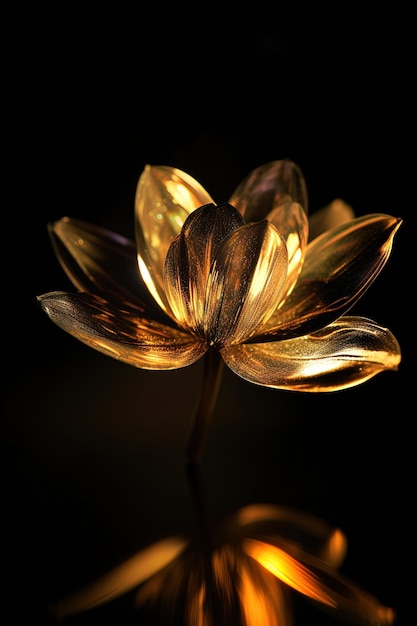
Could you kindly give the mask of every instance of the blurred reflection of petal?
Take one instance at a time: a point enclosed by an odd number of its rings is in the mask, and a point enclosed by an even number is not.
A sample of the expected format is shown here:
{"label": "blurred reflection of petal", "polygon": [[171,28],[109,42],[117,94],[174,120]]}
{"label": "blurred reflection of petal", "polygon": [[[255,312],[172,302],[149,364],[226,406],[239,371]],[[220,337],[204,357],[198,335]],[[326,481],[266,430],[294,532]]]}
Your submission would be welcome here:
{"label": "blurred reflection of petal", "polygon": [[141,551],[88,587],[70,597],[59,602],[51,607],[51,613],[58,619],[77,613],[91,609],[107,602],[129,591],[136,586],[142,583],[171,562],[184,550],[187,542],[179,537],[173,537],[161,541]]}
{"label": "blurred reflection of petal", "polygon": [[338,619],[355,620],[364,625],[371,626],[389,626],[395,622],[395,613],[392,608],[381,605],[377,599],[345,579],[321,560],[305,555],[305,565],[279,548],[258,540],[248,539],[243,542],[243,550],[280,580],[302,594],[319,603],[322,608],[326,607],[336,610]]}

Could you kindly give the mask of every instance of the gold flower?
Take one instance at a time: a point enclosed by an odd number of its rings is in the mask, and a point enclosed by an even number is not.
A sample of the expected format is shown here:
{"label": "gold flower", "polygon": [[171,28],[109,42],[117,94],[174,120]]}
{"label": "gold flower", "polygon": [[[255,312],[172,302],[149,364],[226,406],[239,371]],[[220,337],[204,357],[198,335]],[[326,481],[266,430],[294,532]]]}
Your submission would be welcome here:
{"label": "gold flower", "polygon": [[395,614],[392,608],[384,606],[374,597],[344,577],[338,570],[346,554],[346,538],[340,530],[329,527],[322,519],[289,508],[268,504],[253,504],[238,510],[217,529],[207,525],[207,518],[201,525],[198,533],[189,539],[179,536],[168,537],[145,548],[85,588],[51,606],[51,614],[58,619],[96,608],[137,588],[135,606],[159,618],[158,623],[191,626],[227,625],[242,626],[291,626],[294,622],[291,589],[297,591],[320,608],[343,620],[358,624],[386,626],[394,624]]}
{"label": "gold flower", "polygon": [[329,392],[356,386],[385,370],[397,370],[401,357],[399,343],[389,330],[364,317],[347,314],[385,266],[391,252],[394,236],[403,220],[386,214],[371,214],[355,218],[352,209],[339,199],[308,217],[308,202],[305,180],[298,166],[289,160],[271,162],[254,170],[237,188],[227,203],[218,205],[195,179],[176,168],[147,165],[140,177],[135,202],[136,243],[110,231],[66,216],[50,226],[50,234],[57,256],[79,293],[52,292],[39,296],[41,306],[53,322],[78,339],[97,350],[138,368],[164,370],[187,367],[214,350],[232,371],[247,381],[266,387],[307,392]]}

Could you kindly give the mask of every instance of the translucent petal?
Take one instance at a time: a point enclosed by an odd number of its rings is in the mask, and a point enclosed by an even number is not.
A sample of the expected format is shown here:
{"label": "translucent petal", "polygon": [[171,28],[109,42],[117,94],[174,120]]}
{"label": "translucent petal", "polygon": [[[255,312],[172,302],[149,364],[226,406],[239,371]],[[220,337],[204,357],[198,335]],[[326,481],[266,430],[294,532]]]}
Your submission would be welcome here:
{"label": "translucent petal", "polygon": [[293,162],[289,160],[277,160],[265,164],[256,168],[241,182],[233,193],[229,201],[242,213],[246,222],[263,220],[271,210],[289,196],[292,201],[299,203],[307,214],[308,210],[308,197],[306,183],[301,169]]}
{"label": "translucent petal", "polygon": [[145,282],[153,296],[164,310],[168,310],[163,284],[163,272],[165,256],[169,246],[172,241],[180,231],[187,216],[199,206],[213,202],[212,198],[199,183],[190,176],[178,169],[164,166],[153,166],[147,165],[139,179],[136,192],[135,203],[135,217],[136,241],[139,265]]}
{"label": "translucent petal", "polygon": [[223,349],[222,354],[224,361],[236,374],[253,383],[268,387],[311,392],[326,392],[349,388],[362,383],[384,370],[397,370],[401,359],[400,348],[396,339],[390,331],[365,318],[357,317],[342,317],[333,324],[311,335],[283,341],[241,345]]}
{"label": "translucent petal", "polygon": [[323,234],[308,245],[301,273],[293,291],[268,320],[262,329],[257,329],[258,340],[284,339],[308,334],[330,323],[349,310],[359,299],[380,273],[387,261],[391,252],[394,236],[402,222],[399,218],[381,214],[372,214],[351,221]]}
{"label": "translucent petal", "polygon": [[288,271],[286,281],[280,297],[282,302],[294,288],[302,268],[308,239],[308,217],[300,204],[289,200],[283,200],[268,216],[268,220],[278,229],[286,244],[288,255]]}
{"label": "translucent petal", "polygon": [[162,370],[177,369],[194,363],[205,354],[206,347],[194,337],[179,330],[159,323],[142,315],[140,310],[128,305],[117,306],[98,296],[84,293],[72,294],[60,292],[52,292],[38,297],[41,306],[53,322],[67,332],[87,345],[113,358],[139,368],[154,370]]}
{"label": "translucent petal", "polygon": [[204,318],[205,328],[205,335],[213,345],[221,346],[239,343],[249,337],[255,327],[269,316],[275,307],[287,275],[288,260],[286,246],[279,232],[267,221],[247,224],[236,230],[219,250],[208,277],[205,314]]}
{"label": "translucent petal", "polygon": [[328,230],[335,228],[352,220],[356,217],[353,208],[341,199],[335,199],[329,204],[314,212],[309,215],[309,240],[311,241],[321,234]]}
{"label": "translucent petal", "polygon": [[[226,553],[229,562],[225,561],[223,571],[228,573],[230,584],[237,589],[239,600],[239,611],[236,611],[236,618],[231,614],[229,619],[223,620],[218,619],[211,622],[202,623],[221,624],[233,626],[293,626],[293,610],[289,590],[254,560],[241,552],[236,553],[227,546],[225,550],[220,550],[221,554]],[[222,612],[219,616],[223,617]]]}
{"label": "translucent petal", "polygon": [[125,300],[145,310],[152,311],[154,316],[158,316],[162,320],[166,319],[162,311],[151,296],[139,273],[134,242],[109,230],[72,218],[65,217],[49,225],[49,232],[56,255],[68,277],[79,290],[101,294],[111,300],[113,296],[116,301]]}
{"label": "translucent petal", "polygon": [[160,541],[139,552],[118,566],[90,585],[50,607],[50,612],[56,619],[61,620],[69,616],[88,610],[106,603],[128,592],[164,568],[181,554],[187,544],[181,537],[172,537]]}
{"label": "translucent petal", "polygon": [[268,543],[250,539],[246,539],[243,544],[244,551],[253,558],[281,581],[310,599],[318,603],[339,618],[370,626],[389,626],[395,622],[395,613],[392,608],[381,605],[377,599],[349,581],[327,566],[322,560],[307,556],[304,563],[279,548]]}
{"label": "translucent petal", "polygon": [[166,568],[162,570],[138,589],[135,599],[135,605],[141,607],[146,606],[150,607],[154,618],[159,618],[158,623],[167,624],[189,625],[198,623],[197,618],[203,615],[203,603],[206,591],[206,575],[205,562],[202,554],[191,545],[181,555]]}
{"label": "translucent petal", "polygon": [[301,546],[304,552],[315,555],[336,568],[344,561],[347,549],[347,541],[345,535],[339,530],[329,526],[325,521],[312,515],[287,507],[263,503],[249,505],[240,509],[228,519],[224,525],[225,531],[235,538],[238,536],[262,539],[268,537],[270,542],[272,537],[278,537],[281,545]]}
{"label": "translucent petal", "polygon": [[209,272],[216,254],[222,242],[235,230],[244,224],[243,216],[231,205],[217,206],[213,204],[208,204],[191,213],[185,223],[180,235],[172,244],[167,253],[164,272],[165,282],[165,291],[170,306],[177,320],[185,327],[191,328],[202,337],[204,337],[205,294]]}

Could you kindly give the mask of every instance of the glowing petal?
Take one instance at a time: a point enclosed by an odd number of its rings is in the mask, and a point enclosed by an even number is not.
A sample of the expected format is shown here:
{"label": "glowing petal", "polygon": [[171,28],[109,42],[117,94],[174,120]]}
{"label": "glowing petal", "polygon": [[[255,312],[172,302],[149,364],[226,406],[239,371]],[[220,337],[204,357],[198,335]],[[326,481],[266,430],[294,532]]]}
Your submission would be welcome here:
{"label": "glowing petal", "polygon": [[288,271],[285,285],[280,296],[280,300],[282,303],[293,289],[296,283],[302,268],[306,249],[309,229],[307,215],[300,204],[287,200],[278,205],[268,216],[268,220],[278,229],[286,244],[288,255]]}
{"label": "glowing petal", "polygon": [[391,252],[394,236],[403,220],[388,215],[374,214],[358,218],[322,235],[311,242],[307,248],[302,270],[294,289],[282,306],[278,307],[262,329],[258,329],[258,335],[263,336],[261,340],[284,339],[311,333],[330,323],[348,311],[359,299],[377,277],[385,265]]}
{"label": "glowing petal", "polygon": [[71,294],[59,292],[41,295],[38,299],[43,309],[54,323],[73,336],[87,345],[107,355],[136,367],[153,370],[165,370],[181,368],[197,361],[206,351],[205,345],[194,338],[190,334],[186,334],[175,328],[164,325],[143,316],[140,311],[123,303],[115,305],[97,296],[83,293]]}
{"label": "glowing petal", "polygon": [[276,160],[260,166],[255,169],[241,182],[233,193],[229,201],[241,212],[247,222],[265,219],[270,211],[285,199],[289,199],[300,204],[306,213],[308,212],[308,199],[306,183],[301,170],[295,163],[289,160]]}
{"label": "glowing petal", "polygon": [[135,203],[135,214],[136,240],[139,268],[148,287],[154,298],[165,311],[169,313],[163,286],[163,270],[166,253],[170,244],[179,232],[187,216],[199,206],[212,202],[212,198],[197,181],[187,174],[178,169],[164,166],[153,166],[147,165],[139,179],[136,192]]}
{"label": "glowing petal", "polygon": [[396,339],[388,329],[379,326],[370,320],[357,317],[343,317],[333,324],[311,335],[290,340],[257,344],[245,344],[223,349],[222,354],[224,361],[236,374],[253,383],[268,387],[311,392],[327,392],[348,388],[364,382],[384,370],[397,370],[401,359],[400,348]]}
{"label": "glowing petal", "polygon": [[184,549],[187,543],[182,538],[173,537],[161,541],[141,551],[83,590],[51,606],[51,612],[59,621],[65,617],[88,610],[106,603],[126,593],[152,576],[173,561]]}
{"label": "glowing petal", "polygon": [[312,240],[326,231],[336,228],[354,219],[355,218],[355,214],[351,206],[346,203],[341,199],[335,199],[329,204],[314,212],[309,215],[309,240]]}
{"label": "glowing petal", "polygon": [[381,626],[389,626],[395,622],[395,614],[392,608],[381,605],[377,599],[346,580],[317,559],[309,558],[306,566],[279,548],[257,540],[249,539],[244,541],[243,547],[244,551],[280,580],[305,596],[329,609],[334,611],[339,618],[360,620],[361,624],[371,626],[377,624]]}
{"label": "glowing petal", "polygon": [[216,254],[222,242],[230,236],[233,231],[245,223],[241,215],[232,205],[224,205],[218,206],[210,204],[201,207],[195,211],[188,217],[180,234],[174,241],[167,252],[164,274],[166,295],[171,309],[179,322],[185,327],[191,328],[202,337],[204,336],[205,295],[209,273]]}
{"label": "glowing petal", "polygon": [[155,303],[142,279],[138,270],[135,243],[120,235],[108,230],[76,219],[65,217],[48,226],[49,232],[54,250],[65,272],[75,286],[82,291],[93,292],[104,295],[109,299],[113,297],[117,300],[123,299],[152,311],[162,319],[163,313]]}
{"label": "glowing petal", "polygon": [[345,535],[338,529],[334,529],[321,519],[309,514],[287,507],[268,504],[252,504],[238,510],[228,521],[225,527],[234,537],[239,536],[256,538],[267,537],[279,537],[280,546],[300,545],[304,552],[315,555],[334,566],[339,566],[344,560],[347,550],[347,541]]}
{"label": "glowing petal", "polygon": [[246,626],[292,626],[294,622],[291,602],[286,588],[271,576],[265,568],[259,567],[257,563],[251,559],[241,559],[241,564],[237,573],[239,577],[238,590],[244,619],[242,623]]}
{"label": "glowing petal", "polygon": [[271,545],[267,543],[252,539],[248,539],[243,542],[244,551],[262,565],[275,576],[284,583],[288,585],[297,591],[306,595],[310,598],[333,607],[337,606],[335,601],[320,582],[315,574],[295,559],[279,548]]}
{"label": "glowing petal", "polygon": [[245,225],[235,231],[218,251],[207,281],[206,309],[204,319],[206,336],[212,344],[220,346],[241,342],[250,336],[256,326],[268,317],[274,309],[286,277],[287,267],[287,253],[285,244],[277,230],[268,222],[264,221]]}

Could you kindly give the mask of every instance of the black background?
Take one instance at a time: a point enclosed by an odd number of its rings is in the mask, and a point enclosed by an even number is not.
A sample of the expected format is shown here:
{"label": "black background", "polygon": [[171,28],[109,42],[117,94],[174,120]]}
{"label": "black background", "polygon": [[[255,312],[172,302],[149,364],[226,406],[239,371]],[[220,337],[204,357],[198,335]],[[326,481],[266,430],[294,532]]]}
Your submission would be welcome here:
{"label": "black background", "polygon": [[[3,238],[3,396],[2,409],[3,507],[6,586],[3,605],[8,624],[48,623],[47,604],[86,583],[144,546],[165,536],[186,533],[193,527],[192,509],[184,473],[183,446],[198,387],[201,365],[177,372],[140,372],[86,348],[54,326],[39,309],[35,296],[50,290],[72,289],[54,256],[46,230],[47,223],[66,215],[100,224],[133,238],[133,202],[138,177],[147,163],[181,168],[198,180],[218,203],[226,200],[245,175],[260,164],[289,156],[301,166],[307,182],[311,211],[340,196],[360,214],[384,212],[404,218],[386,269],[354,309],[393,330],[404,354],[398,373],[386,372],[354,390],[328,395],[300,395],[252,387],[226,370],[202,465],[211,517],[218,522],[235,509],[254,502],[273,502],[314,513],[346,532],[350,547],[342,572],[398,612],[398,624],[409,624],[407,563],[413,566],[414,447],[411,442],[414,406],[411,367],[414,280],[410,249],[415,217],[414,111],[411,15],[400,7],[364,13],[361,5],[337,4],[337,8],[257,3],[255,7],[236,9],[224,16],[224,7],[188,8],[102,9],[96,14],[60,8],[7,16],[9,46],[4,59],[5,110],[3,116],[6,193]],[[127,599],[69,620],[69,624],[142,624]],[[296,625],[340,623],[297,600]]]}

